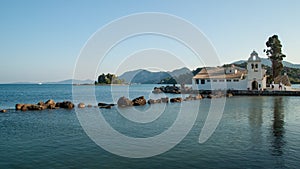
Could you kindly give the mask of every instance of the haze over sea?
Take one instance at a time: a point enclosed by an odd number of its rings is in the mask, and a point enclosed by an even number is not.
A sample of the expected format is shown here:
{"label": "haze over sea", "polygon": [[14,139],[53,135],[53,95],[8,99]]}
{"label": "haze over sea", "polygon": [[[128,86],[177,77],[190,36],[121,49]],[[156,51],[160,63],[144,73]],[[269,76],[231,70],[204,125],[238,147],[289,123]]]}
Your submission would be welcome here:
{"label": "haze over sea", "polygon": [[[205,143],[199,144],[199,135],[206,119],[211,100],[207,99],[200,100],[200,105],[196,121],[192,129],[182,141],[172,149],[162,154],[147,158],[128,158],[118,156],[106,151],[94,143],[83,130],[78,120],[74,109],[70,110],[61,109],[55,110],[33,111],[20,112],[13,109],[16,103],[35,103],[52,99],[56,101],[72,100],[72,86],[83,92],[95,86],[49,85],[0,85],[0,109],[9,109],[7,113],[0,113],[0,128],[1,132],[0,143],[0,168],[300,168],[300,128],[299,97],[261,97],[257,96],[249,97],[241,97],[235,96],[227,99],[222,119],[215,132]],[[126,135],[133,137],[145,137],[154,136],[166,130],[174,123],[181,103],[169,103],[161,116],[153,122],[142,124],[132,122],[120,115],[116,107],[100,110],[106,120],[113,128]],[[124,95],[124,91],[129,87],[129,95],[130,99],[144,95],[146,99],[159,96],[154,96],[151,91],[155,85],[133,85],[131,86],[114,86],[114,95],[119,96]],[[96,86],[95,93],[98,102],[113,102],[111,95],[111,86]],[[123,110],[129,112],[134,109],[145,111],[149,109],[150,105],[142,107],[127,108]],[[85,108],[83,113],[89,113],[89,109],[97,108]],[[198,101],[191,101],[187,104],[193,105]],[[168,94],[169,97],[177,97],[178,95]],[[153,106],[162,106],[158,104]]]}

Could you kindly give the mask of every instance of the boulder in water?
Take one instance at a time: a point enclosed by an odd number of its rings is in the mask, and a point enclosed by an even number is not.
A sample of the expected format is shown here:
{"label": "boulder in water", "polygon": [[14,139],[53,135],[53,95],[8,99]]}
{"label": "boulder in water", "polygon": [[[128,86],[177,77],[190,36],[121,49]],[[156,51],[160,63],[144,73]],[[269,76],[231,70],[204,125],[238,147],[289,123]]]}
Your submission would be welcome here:
{"label": "boulder in water", "polygon": [[2,110],[0,110],[0,113],[6,113],[8,111],[4,109]]}
{"label": "boulder in water", "polygon": [[78,108],[85,108],[85,104],[83,103],[79,103],[78,106]]}
{"label": "boulder in water", "polygon": [[174,103],[175,102],[182,102],[182,98],[178,97],[176,98],[172,98],[171,97],[170,102]]}
{"label": "boulder in water", "polygon": [[64,102],[60,102],[56,103],[55,107],[63,108],[68,109],[73,109],[74,108],[74,104],[70,101],[62,101]]}
{"label": "boulder in water", "polygon": [[152,104],[161,103],[163,101],[160,99],[155,100],[153,99],[149,99],[148,102],[148,104]]}
{"label": "boulder in water", "polygon": [[24,104],[16,104],[15,107],[16,110],[21,110]]}
{"label": "boulder in water", "polygon": [[118,103],[117,101],[118,106],[123,107],[133,106],[133,102],[129,99],[123,96],[124,97],[119,98]]}
{"label": "boulder in water", "polygon": [[134,106],[139,106],[147,104],[146,103],[146,98],[145,100],[144,96],[141,96],[132,100]]}

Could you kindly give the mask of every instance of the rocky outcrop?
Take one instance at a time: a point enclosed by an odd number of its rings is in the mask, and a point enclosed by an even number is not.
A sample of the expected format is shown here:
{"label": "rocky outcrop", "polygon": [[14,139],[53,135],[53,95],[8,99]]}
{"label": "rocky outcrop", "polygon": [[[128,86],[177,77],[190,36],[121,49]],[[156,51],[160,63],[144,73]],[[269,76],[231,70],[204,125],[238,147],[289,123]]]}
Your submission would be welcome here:
{"label": "rocky outcrop", "polygon": [[15,107],[16,110],[21,110],[21,108],[22,108],[24,104],[16,104]]}
{"label": "rocky outcrop", "polygon": [[123,96],[124,97],[119,98],[118,102],[117,103],[118,106],[123,107],[133,106],[133,102],[129,99]]}
{"label": "rocky outcrop", "polygon": [[163,93],[161,92],[166,93],[180,94],[181,92],[180,88],[174,85],[175,86],[167,86],[155,87],[153,91],[151,92],[154,93]]}
{"label": "rocky outcrop", "polygon": [[72,102],[68,101],[65,101],[61,102],[57,102],[55,106],[56,107],[68,109],[73,109],[74,108],[74,104]]}
{"label": "rocky outcrop", "polygon": [[174,103],[175,102],[182,102],[182,98],[178,97],[176,98],[172,98],[171,97],[170,102]]}
{"label": "rocky outcrop", "polygon": [[111,103],[100,103],[102,102],[98,103],[98,105],[99,107],[104,106],[115,106],[115,104]]}
{"label": "rocky outcrop", "polygon": [[194,96],[192,95],[190,95],[183,100],[185,101],[198,100],[200,100],[204,97],[200,94],[198,94]]}
{"label": "rocky outcrop", "polygon": [[153,104],[160,103],[163,101],[161,99],[153,100],[155,99],[150,99],[146,102],[149,104]]}
{"label": "rocky outcrop", "polygon": [[21,108],[21,111],[34,110],[43,110],[43,107],[41,105],[33,104],[23,104]]}
{"label": "rocky outcrop", "polygon": [[112,107],[112,105],[108,105],[110,104],[103,106],[97,106],[101,109],[111,109]]}
{"label": "rocky outcrop", "polygon": [[110,109],[114,106],[116,105],[114,104],[110,103],[112,104],[103,103],[99,102],[101,103],[98,103],[98,106],[99,108]]}
{"label": "rocky outcrop", "polygon": [[47,101],[46,100],[45,105],[46,105],[48,109],[55,109],[56,105],[56,102],[55,104],[54,100],[51,99]]}
{"label": "rocky outcrop", "polygon": [[228,97],[232,97],[234,95],[231,93],[227,93],[226,96]]}
{"label": "rocky outcrop", "polygon": [[163,92],[160,88],[154,87],[153,91],[151,92],[156,94],[160,93],[164,93]]}
{"label": "rocky outcrop", "polygon": [[141,96],[132,100],[129,99],[123,96],[124,97],[119,98],[118,102],[117,103],[118,106],[123,107],[134,106],[138,106],[145,105],[146,103],[146,98],[145,100],[144,96]]}
{"label": "rocky outcrop", "polygon": [[6,113],[8,111],[4,109],[2,110],[0,110],[0,113]]}
{"label": "rocky outcrop", "polygon": [[144,96],[141,96],[132,100],[134,106],[139,106],[147,104],[146,103],[146,98],[145,100]]}

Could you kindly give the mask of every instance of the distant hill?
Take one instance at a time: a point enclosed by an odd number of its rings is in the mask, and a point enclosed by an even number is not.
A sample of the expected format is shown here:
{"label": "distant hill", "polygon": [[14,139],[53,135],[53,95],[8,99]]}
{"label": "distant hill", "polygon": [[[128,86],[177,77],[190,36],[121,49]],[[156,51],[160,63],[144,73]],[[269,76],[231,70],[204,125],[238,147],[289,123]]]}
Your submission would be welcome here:
{"label": "distant hill", "polygon": [[94,81],[89,79],[85,80],[68,79],[66,80],[55,82],[45,82],[42,84],[94,84]]}
{"label": "distant hill", "polygon": [[[41,82],[41,84],[94,84],[94,81],[89,79],[85,80],[80,80],[70,79],[66,79],[68,80],[64,80],[55,82]],[[7,83],[10,84],[40,84],[37,82],[15,82],[13,83]]]}
{"label": "distant hill", "polygon": [[[293,68],[300,69],[300,64],[294,64],[287,61],[284,61],[282,62],[284,67]],[[267,66],[271,67],[272,64],[270,60],[266,58],[261,58],[262,62],[262,64],[263,64]],[[241,60],[239,61],[234,62],[231,64],[241,64],[245,62],[247,62],[247,60]]]}
{"label": "distant hill", "polygon": [[153,84],[160,83],[162,79],[170,78],[173,77],[177,77],[184,74],[191,73],[191,71],[187,68],[184,67],[184,68],[173,70],[175,71],[167,72],[162,71],[160,72],[153,72],[146,70],[141,69],[132,71],[129,71],[124,73],[120,76],[119,77],[120,79],[124,79],[126,83],[134,83],[149,84]]}

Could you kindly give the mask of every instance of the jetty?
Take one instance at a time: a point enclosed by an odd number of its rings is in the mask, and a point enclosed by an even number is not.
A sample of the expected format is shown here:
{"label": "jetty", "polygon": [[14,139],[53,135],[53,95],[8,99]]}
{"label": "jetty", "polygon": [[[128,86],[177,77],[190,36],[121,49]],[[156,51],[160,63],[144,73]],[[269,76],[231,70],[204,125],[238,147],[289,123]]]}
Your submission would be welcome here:
{"label": "jetty", "polygon": [[158,93],[162,93],[181,94],[196,94],[207,95],[219,93],[223,93],[223,95],[230,94],[232,94],[234,96],[300,96],[300,89],[290,88],[290,87],[284,90],[283,88],[282,90],[275,88],[276,89],[269,88],[269,87],[264,90],[235,90],[231,89],[225,90],[193,90],[190,88],[184,88],[184,90],[183,91],[180,87],[166,86],[167,87],[161,86],[163,87],[155,87],[152,92],[156,94]]}

